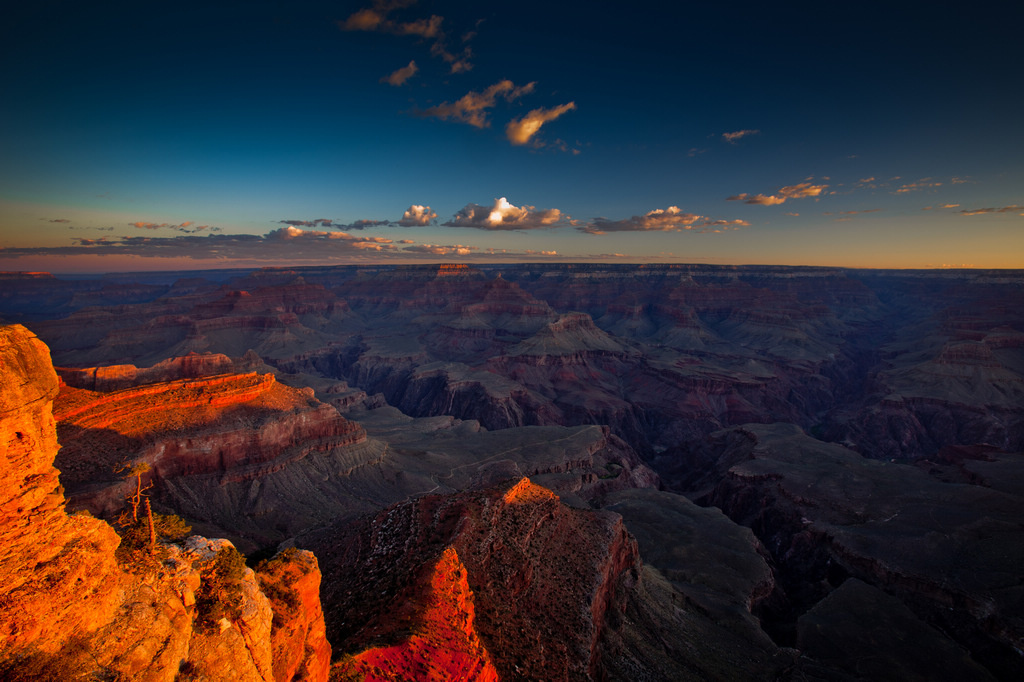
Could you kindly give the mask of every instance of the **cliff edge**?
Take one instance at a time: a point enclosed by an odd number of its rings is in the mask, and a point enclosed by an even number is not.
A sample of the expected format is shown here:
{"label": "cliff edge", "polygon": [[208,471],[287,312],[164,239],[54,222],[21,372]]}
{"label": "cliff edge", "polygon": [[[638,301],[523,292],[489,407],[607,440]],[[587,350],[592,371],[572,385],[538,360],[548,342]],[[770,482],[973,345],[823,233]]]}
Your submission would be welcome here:
{"label": "cliff edge", "polygon": [[316,558],[308,552],[285,552],[253,572],[229,542],[192,536],[180,544],[162,544],[143,561],[134,553],[115,554],[121,540],[109,525],[86,514],[66,515],[64,494],[53,461],[59,447],[51,405],[60,388],[46,346],[24,327],[15,324],[0,329],[0,491],[0,678],[10,680],[59,679],[179,680],[326,681],[329,652],[317,592],[320,576]]}

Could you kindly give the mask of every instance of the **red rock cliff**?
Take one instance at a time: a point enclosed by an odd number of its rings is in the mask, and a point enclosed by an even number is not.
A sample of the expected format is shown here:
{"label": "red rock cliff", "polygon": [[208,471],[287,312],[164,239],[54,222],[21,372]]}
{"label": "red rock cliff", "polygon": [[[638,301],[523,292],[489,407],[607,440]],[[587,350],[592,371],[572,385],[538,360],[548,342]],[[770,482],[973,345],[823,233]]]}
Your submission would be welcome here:
{"label": "red rock cliff", "polygon": [[628,587],[637,577],[640,565],[636,544],[616,514],[567,508],[552,492],[523,478],[517,484],[444,496],[428,496],[383,510],[376,518],[345,527],[321,530],[299,538],[321,555],[325,571],[334,577],[324,590],[329,635],[347,651],[336,668],[343,675],[367,674],[367,679],[493,679],[490,666],[500,679],[577,680],[600,679],[604,669],[604,631],[613,612],[621,612]]}
{"label": "red rock cliff", "polygon": [[4,444],[0,453],[0,602],[3,606],[0,621],[0,651],[29,646],[55,653],[74,634],[91,632],[110,619],[117,604],[120,573],[113,556],[120,539],[106,523],[84,516],[67,516],[64,511],[64,497],[53,462],[58,447],[51,407],[59,386],[45,345],[26,329],[17,325],[0,328],[0,443]]}
{"label": "red rock cliff", "polygon": [[[278,557],[265,581],[246,568],[234,584],[238,608],[211,628],[201,626],[197,595],[211,579],[210,565],[217,552],[231,548],[227,541],[190,537],[183,546],[161,545],[162,559],[119,565],[114,553],[120,541],[110,526],[85,514],[68,516],[53,459],[58,446],[51,404],[59,388],[46,346],[22,326],[0,327],[0,487],[0,679],[124,679],[159,682],[194,680],[242,680],[248,682],[287,682],[294,679],[326,681],[329,653],[317,593],[320,577],[315,558],[307,553]],[[300,606],[300,613],[273,608],[276,601]],[[261,581],[274,600],[261,591]]]}

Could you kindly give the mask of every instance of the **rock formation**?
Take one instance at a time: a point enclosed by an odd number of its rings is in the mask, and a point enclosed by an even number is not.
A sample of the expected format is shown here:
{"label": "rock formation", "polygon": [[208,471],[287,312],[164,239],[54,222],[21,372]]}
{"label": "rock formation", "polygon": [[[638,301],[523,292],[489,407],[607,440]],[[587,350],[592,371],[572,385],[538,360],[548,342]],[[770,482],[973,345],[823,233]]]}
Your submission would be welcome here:
{"label": "rock formation", "polygon": [[[0,601],[5,605],[0,623],[0,675],[6,679],[75,679],[82,675],[152,681],[230,679],[266,682],[297,679],[326,680],[329,653],[315,591],[319,576],[315,559],[306,552],[280,556],[260,582],[228,542],[192,536],[182,546],[160,544],[125,555],[120,563],[115,556],[120,540],[109,525],[86,514],[66,515],[63,494],[52,463],[58,447],[51,407],[59,386],[45,345],[21,326],[0,327],[0,440],[5,444],[0,470],[4,493],[0,523]],[[274,610],[260,583],[280,602],[301,604],[304,608]],[[236,557],[232,574],[219,572],[221,557]]]}
{"label": "rock formation", "polygon": [[[779,643],[791,645],[834,627],[871,648],[869,631],[884,621],[895,627],[891,638],[903,640],[902,627],[919,639],[927,632],[932,642],[919,651],[958,650],[950,638],[1001,679],[1011,679],[1024,671],[1020,650],[1024,629],[1019,614],[1019,567],[1024,560],[1024,489],[1008,480],[1001,489],[941,481],[915,467],[867,459],[846,448],[812,439],[792,425],[749,425],[715,434],[704,455],[694,457],[692,484],[702,487],[710,480],[718,482],[698,499],[718,507],[733,520],[752,529],[771,555],[784,599],[766,602],[762,614]],[[841,626],[837,620],[824,627],[821,620],[851,597],[834,594],[854,578],[889,595],[877,597],[877,609],[867,606]],[[917,661],[919,676],[932,662],[905,650],[889,652],[905,667]],[[972,662],[970,678],[983,679],[986,675]]]}
{"label": "rock formation", "polygon": [[[7,276],[0,297],[0,316],[25,321],[53,348],[66,384],[58,398],[62,480],[74,503],[110,510],[123,499],[125,482],[109,473],[115,455],[150,465],[154,508],[184,515],[205,535],[228,537],[243,550],[267,549],[315,527],[326,542],[324,593],[349,580],[334,568],[361,562],[346,553],[375,534],[371,520],[390,507],[415,539],[429,526],[445,543],[411,540],[415,552],[395,563],[408,582],[386,588],[375,608],[400,594],[419,595],[409,623],[425,617],[432,572],[450,545],[464,570],[444,571],[450,603],[474,604],[472,629],[500,676],[518,675],[487,601],[495,599],[480,566],[539,586],[540,569],[526,553],[489,564],[461,532],[506,503],[481,490],[526,476],[561,498],[556,518],[603,508],[619,514],[636,537],[641,557],[588,650],[573,631],[546,633],[543,622],[522,625],[537,642],[564,641],[566,674],[626,679],[859,679],[888,669],[903,679],[1021,677],[1018,581],[1024,441],[1024,274],[1020,271],[878,271],[804,267],[675,265],[524,264],[520,265],[276,268],[184,278],[168,275],[71,282],[43,276]],[[405,660],[420,660],[428,639],[413,640],[403,624],[363,621],[354,641],[338,642],[352,663],[366,650],[400,650]],[[441,635],[460,651],[475,651],[475,640],[466,631]],[[143,611],[162,599],[158,590],[135,599]],[[277,642],[313,632],[300,622]],[[537,498],[521,507],[540,510],[551,503]],[[855,664],[869,651],[875,658],[859,672]],[[470,656],[465,671],[488,669]],[[523,548],[535,541],[508,531]],[[903,652],[890,642],[915,642]]]}
{"label": "rock formation", "polygon": [[[103,392],[63,386],[56,400],[54,410],[63,447],[57,461],[63,472],[63,481],[77,505],[98,513],[115,513],[132,482],[116,471],[139,463],[149,466],[143,482],[155,484],[161,494],[169,480],[184,476],[213,475],[222,483],[252,481],[311,454],[336,452],[366,441],[361,427],[341,417],[335,409],[312,398],[309,391],[297,390],[276,382],[272,374],[220,374],[216,375],[166,381]],[[220,368],[219,362],[188,360],[180,364],[194,374],[208,367]],[[81,372],[86,376],[105,377],[108,385],[118,383],[108,378],[120,368],[95,368]],[[162,375],[176,366],[170,361],[144,371],[142,375]],[[138,377],[138,371],[121,374]]]}
{"label": "rock formation", "polygon": [[[333,579],[323,589],[329,638],[344,643],[354,670],[415,665],[456,666],[479,679],[493,679],[493,669],[500,679],[587,679],[600,677],[608,625],[624,607],[627,589],[638,579],[640,566],[636,546],[616,514],[568,509],[550,492],[525,479],[499,488],[441,496],[428,496],[390,508],[364,523],[318,531],[298,538],[323,558],[323,571]],[[416,678],[407,667],[403,677]]]}
{"label": "rock formation", "polygon": [[113,556],[120,539],[107,524],[87,516],[68,516],[64,510],[64,497],[52,459],[58,447],[51,407],[59,386],[44,344],[21,326],[0,327],[0,373],[3,379],[0,395],[0,442],[3,446],[0,488],[3,492],[2,521],[0,528],[0,589],[4,615],[0,630],[0,650],[9,651],[32,646],[45,653],[55,653],[77,632],[91,633],[110,620],[118,604],[121,575]]}

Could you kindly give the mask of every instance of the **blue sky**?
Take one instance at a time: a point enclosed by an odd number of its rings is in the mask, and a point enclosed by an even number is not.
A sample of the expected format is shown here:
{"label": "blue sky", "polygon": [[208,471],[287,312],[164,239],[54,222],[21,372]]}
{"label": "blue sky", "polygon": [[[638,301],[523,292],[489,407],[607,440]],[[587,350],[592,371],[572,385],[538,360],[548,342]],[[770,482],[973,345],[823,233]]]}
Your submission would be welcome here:
{"label": "blue sky", "polygon": [[0,44],[0,269],[69,272],[333,263],[562,261],[764,263],[888,267],[1024,267],[1024,48],[1018,34],[1024,12],[1016,3],[864,3],[823,6],[819,3],[674,3],[671,8],[613,3],[368,2],[302,3],[39,3],[17,9],[5,18]]}

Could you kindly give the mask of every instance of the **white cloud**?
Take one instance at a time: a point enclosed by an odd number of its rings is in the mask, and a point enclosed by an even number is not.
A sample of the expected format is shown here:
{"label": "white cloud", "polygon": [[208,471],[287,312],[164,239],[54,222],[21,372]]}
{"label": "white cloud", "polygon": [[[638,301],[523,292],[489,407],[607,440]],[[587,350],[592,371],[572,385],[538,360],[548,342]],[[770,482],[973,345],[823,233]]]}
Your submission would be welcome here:
{"label": "white cloud", "polygon": [[490,207],[471,203],[456,213],[451,220],[443,224],[452,227],[469,227],[487,230],[524,230],[572,224],[572,219],[555,208],[539,210],[532,206],[517,207],[508,202],[506,198],[496,199]]}
{"label": "white cloud", "polygon": [[403,214],[402,218],[396,224],[406,227],[417,226],[425,226],[429,224],[439,216],[428,206],[418,205],[411,205]]}

